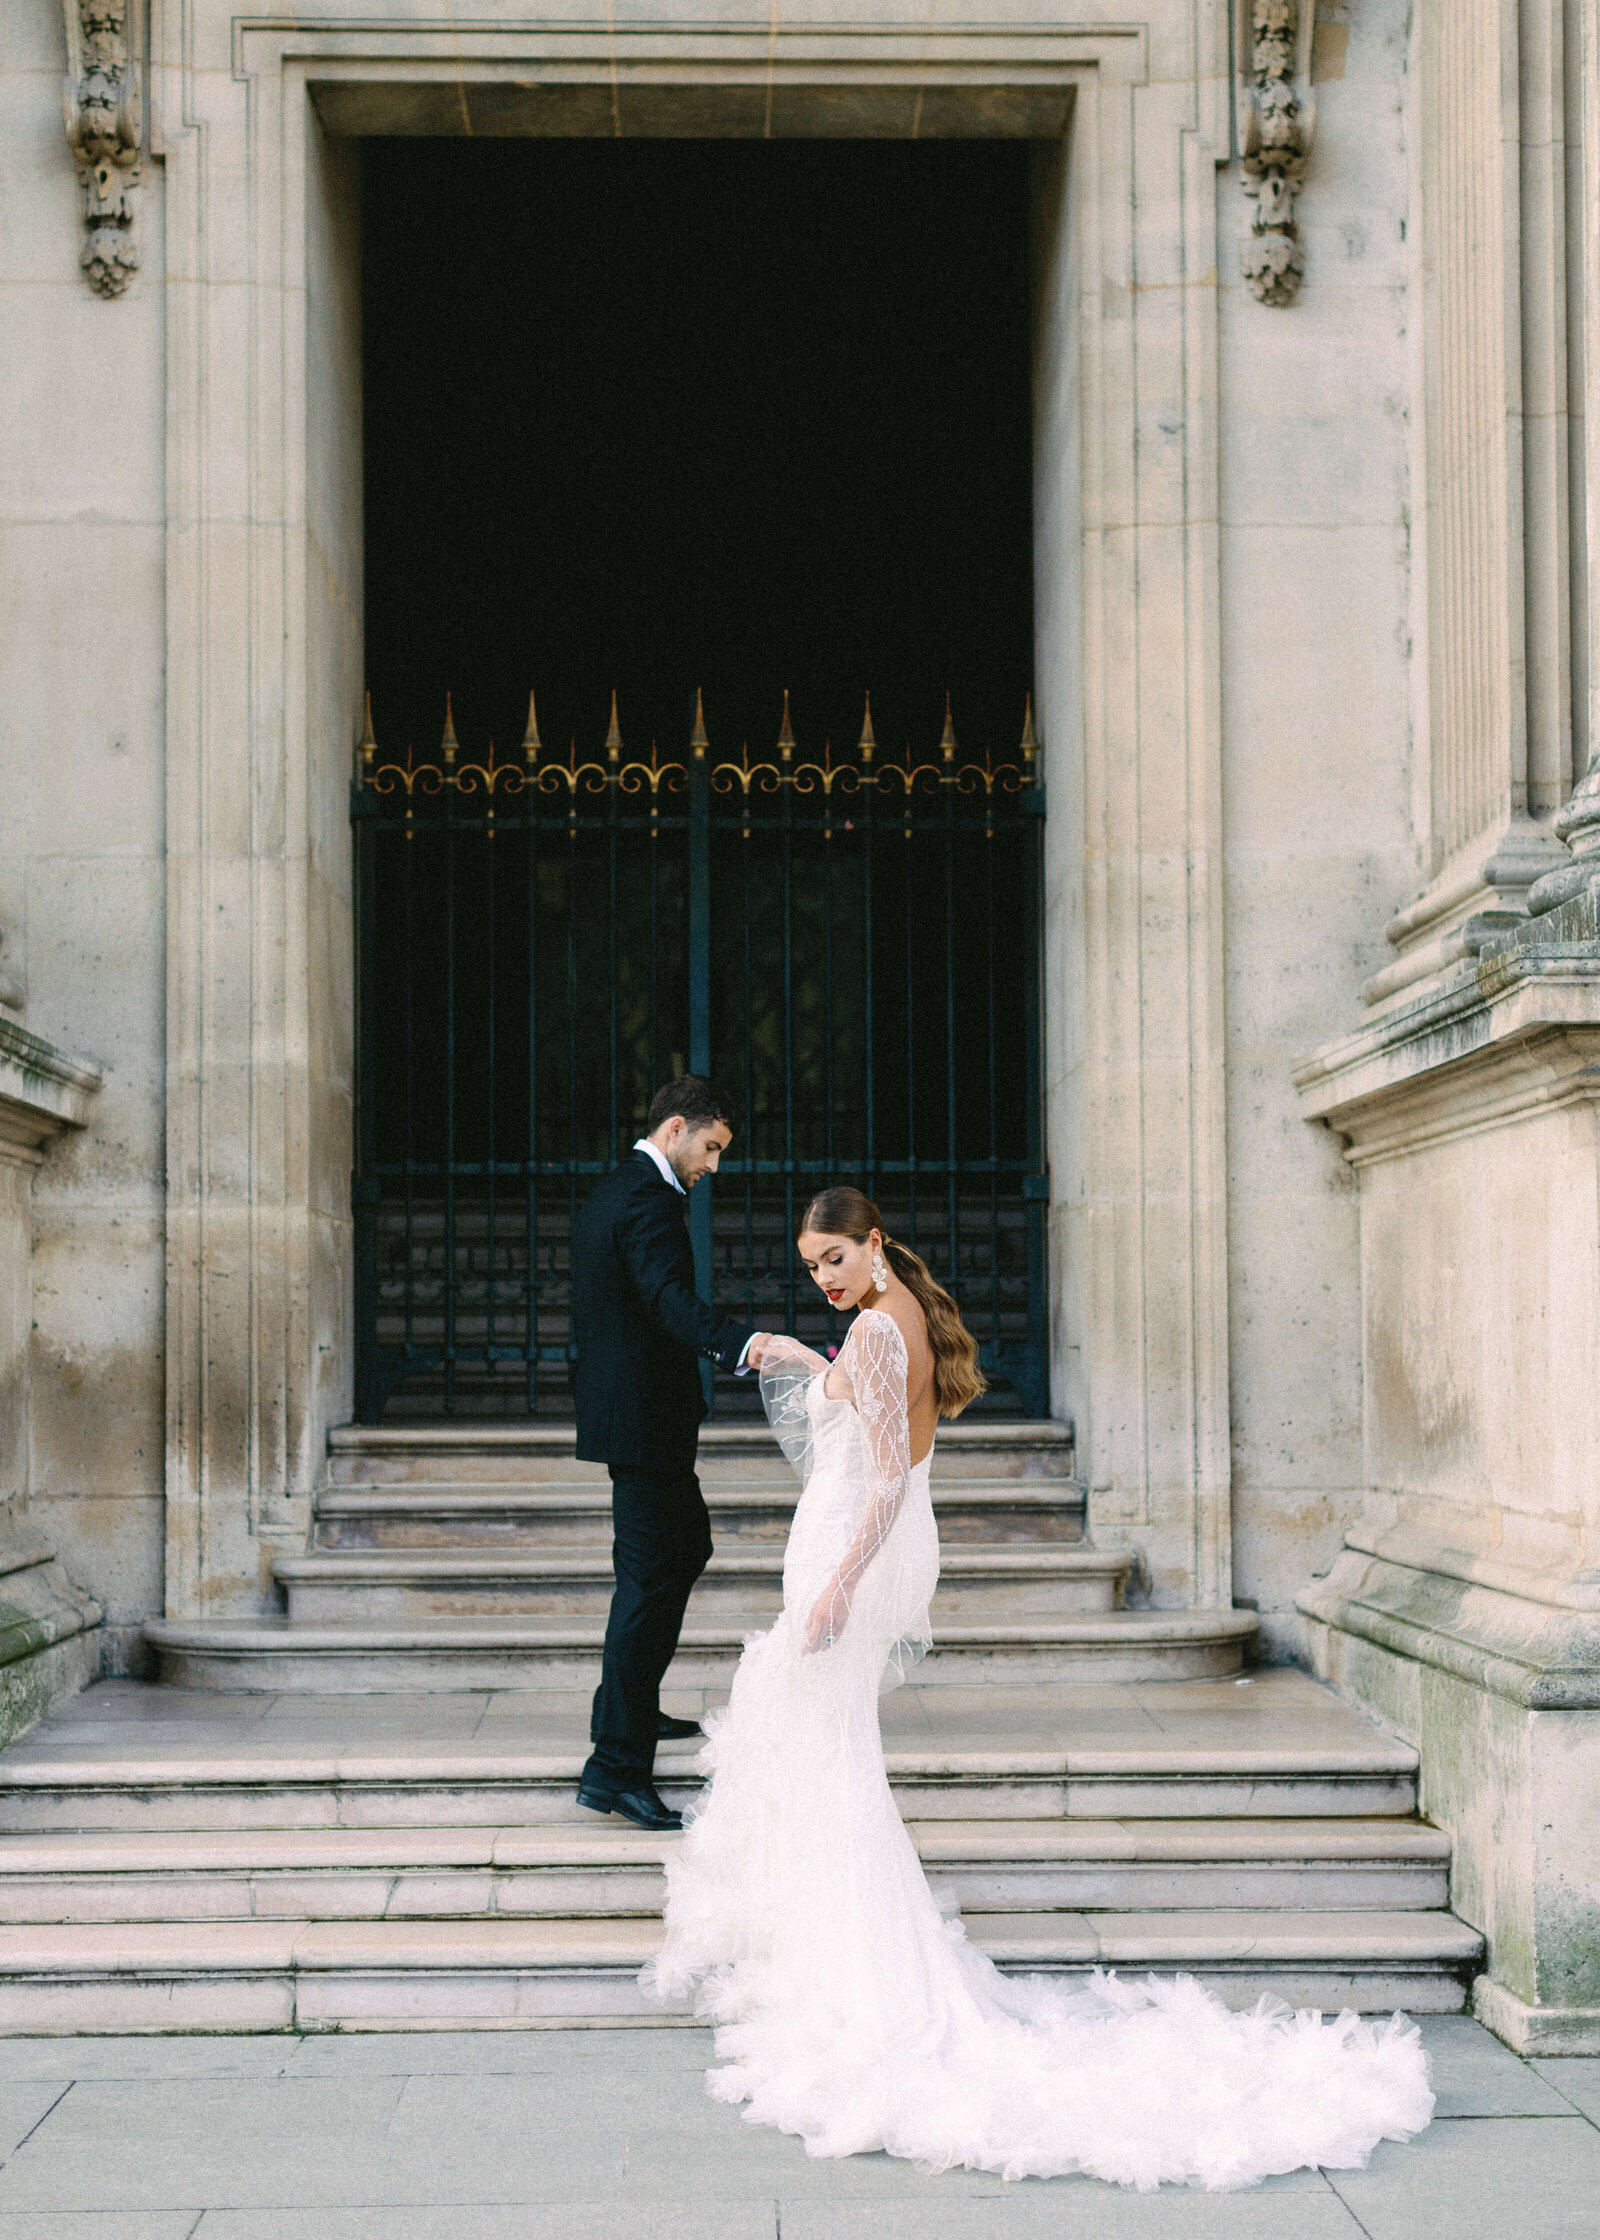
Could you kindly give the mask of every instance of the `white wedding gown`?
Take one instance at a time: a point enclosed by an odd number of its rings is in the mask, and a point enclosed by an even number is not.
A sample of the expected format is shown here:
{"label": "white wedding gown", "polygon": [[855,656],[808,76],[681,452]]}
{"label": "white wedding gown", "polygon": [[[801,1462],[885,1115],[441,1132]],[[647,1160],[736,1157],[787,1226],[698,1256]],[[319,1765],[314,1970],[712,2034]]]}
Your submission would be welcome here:
{"label": "white wedding gown", "polygon": [[[961,2165],[1014,2177],[1084,2172],[1146,2190],[1166,2180],[1226,2189],[1303,2166],[1360,2167],[1380,2138],[1404,2139],[1428,2124],[1433,2104],[1417,2030],[1398,2016],[1377,2027],[1345,2013],[1332,2023],[1264,1999],[1252,2013],[1232,2013],[1193,1979],[1006,1977],[972,1947],[933,1897],[889,1789],[878,1726],[878,1696],[930,1642],[929,1605],[939,1569],[927,1460],[909,1467],[905,1343],[891,1317],[871,1309],[859,1315],[832,1371],[842,1399],[824,1395],[826,1364],[789,1341],[761,1384],[774,1427],[804,1480],[784,1560],[784,1610],[770,1631],[747,1642],[726,1709],[710,1718],[702,1767],[712,1778],[667,1866],[666,1942],[643,1982],[658,1997],[686,1996],[717,2025],[710,2089],[755,2121],[798,2134],[816,2157],[884,2150],[935,2170]],[[805,1621],[831,1583],[833,1646],[801,1655]]]}

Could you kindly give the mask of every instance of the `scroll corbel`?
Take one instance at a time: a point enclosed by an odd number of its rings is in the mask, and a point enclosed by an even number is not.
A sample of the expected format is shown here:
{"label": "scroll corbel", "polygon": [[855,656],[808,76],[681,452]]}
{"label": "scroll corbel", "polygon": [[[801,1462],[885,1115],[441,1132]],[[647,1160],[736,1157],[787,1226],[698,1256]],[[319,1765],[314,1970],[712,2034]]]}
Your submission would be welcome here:
{"label": "scroll corbel", "polygon": [[79,260],[90,286],[103,297],[121,296],[139,262],[133,235],[133,194],[141,179],[142,91],[138,60],[128,29],[139,0],[64,0],[68,71],[62,87],[66,138],[76,160],[85,197],[85,219],[89,232]]}
{"label": "scroll corbel", "polygon": [[1307,169],[1316,112],[1310,71],[1316,0],[1235,0],[1236,90],[1239,146],[1245,194],[1254,202],[1252,225],[1243,245],[1242,269],[1253,294],[1264,304],[1281,307],[1294,303],[1303,274],[1304,256],[1296,216],[1296,200]]}

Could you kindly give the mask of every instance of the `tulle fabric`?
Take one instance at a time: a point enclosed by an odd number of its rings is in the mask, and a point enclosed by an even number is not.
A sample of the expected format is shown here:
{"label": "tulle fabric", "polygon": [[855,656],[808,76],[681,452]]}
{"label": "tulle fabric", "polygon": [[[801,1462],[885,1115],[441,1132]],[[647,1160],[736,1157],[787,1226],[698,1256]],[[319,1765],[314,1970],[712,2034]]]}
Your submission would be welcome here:
{"label": "tulle fabric", "polygon": [[[912,1469],[905,1453],[905,1347],[888,1316],[866,1313],[832,1367],[792,1345],[762,1373],[769,1414],[804,1483],[784,1561],[784,1610],[771,1630],[748,1641],[726,1710],[711,1716],[701,1767],[711,1780],[667,1866],[666,1942],[642,1980],[657,1997],[687,1997],[716,2025],[712,2094],[743,2106],[747,2119],[798,2134],[816,2157],[885,2150],[936,2171],[960,2165],[1013,2178],[1084,2172],[1146,2191],[1165,2181],[1230,2189],[1303,2166],[1361,2167],[1380,2138],[1405,2139],[1428,2123],[1433,2104],[1417,2030],[1398,2016],[1376,2027],[1349,2013],[1329,2022],[1266,1999],[1251,2013],[1233,2014],[1192,1979],[1003,1977],[939,1908],[899,1815],[885,1773],[876,1701],[884,1673],[929,1636],[928,1609],[939,1566],[927,1460]],[[805,1625],[826,1591],[834,1645],[803,1654]]]}

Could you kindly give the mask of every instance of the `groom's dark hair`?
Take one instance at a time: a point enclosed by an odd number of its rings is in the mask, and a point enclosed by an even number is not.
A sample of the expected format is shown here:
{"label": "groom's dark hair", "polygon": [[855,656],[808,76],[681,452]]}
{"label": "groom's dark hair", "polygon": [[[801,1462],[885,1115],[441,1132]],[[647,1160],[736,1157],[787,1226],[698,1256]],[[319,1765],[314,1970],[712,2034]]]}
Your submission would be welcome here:
{"label": "groom's dark hair", "polygon": [[682,1116],[692,1131],[719,1123],[731,1128],[733,1124],[722,1100],[711,1083],[703,1077],[687,1074],[657,1089],[648,1107],[645,1134],[651,1135],[672,1117]]}

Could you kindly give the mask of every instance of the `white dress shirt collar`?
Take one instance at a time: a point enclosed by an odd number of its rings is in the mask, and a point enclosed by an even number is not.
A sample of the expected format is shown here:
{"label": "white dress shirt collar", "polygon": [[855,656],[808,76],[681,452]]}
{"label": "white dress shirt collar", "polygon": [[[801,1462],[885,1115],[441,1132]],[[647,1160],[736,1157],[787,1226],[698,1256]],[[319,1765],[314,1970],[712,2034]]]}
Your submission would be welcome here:
{"label": "white dress shirt collar", "polygon": [[688,1196],[661,1149],[645,1137],[636,1141],[633,1147],[635,1151],[643,1153],[650,1158],[669,1185],[681,1195]]}

